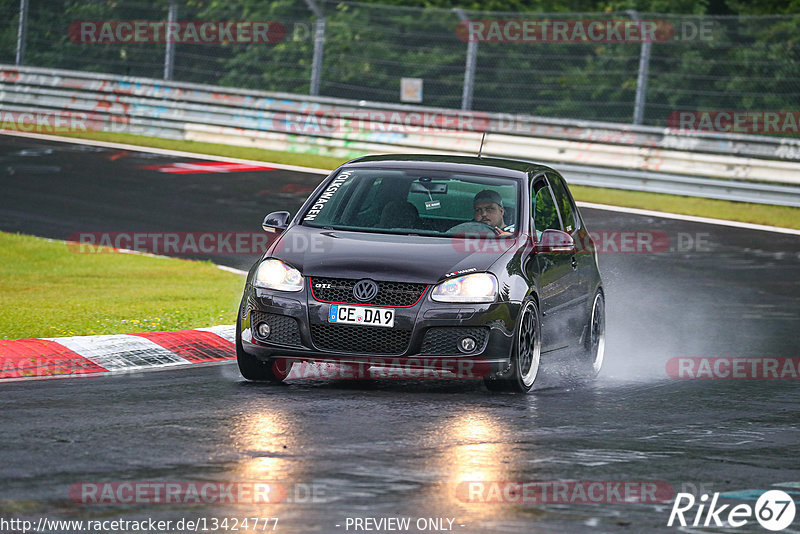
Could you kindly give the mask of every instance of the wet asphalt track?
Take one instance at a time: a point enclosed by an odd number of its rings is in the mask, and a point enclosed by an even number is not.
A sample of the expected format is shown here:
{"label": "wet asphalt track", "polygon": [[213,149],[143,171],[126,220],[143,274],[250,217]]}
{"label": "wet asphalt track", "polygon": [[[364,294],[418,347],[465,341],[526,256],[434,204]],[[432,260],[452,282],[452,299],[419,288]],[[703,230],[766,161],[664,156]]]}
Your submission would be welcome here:
{"label": "wet asphalt track", "polygon": [[[680,381],[666,377],[665,362],[675,356],[798,356],[797,330],[800,325],[800,237],[602,211],[582,209],[591,231],[665,231],[676,250],[655,254],[601,254],[600,263],[607,293],[608,333],[605,368],[596,383],[582,388],[566,384],[526,396],[489,394],[479,383],[444,381],[305,381],[285,386],[248,384],[239,377],[235,364],[104,377],[0,384],[0,518],[190,519],[220,517],[279,517],[277,532],[346,532],[346,518],[426,517],[453,519],[454,532],[667,532],[670,504],[549,504],[465,503],[456,496],[459,482],[475,480],[645,480],[669,482],[675,490],[740,491],[800,480],[800,383],[796,381]],[[119,231],[258,231],[265,213],[278,209],[296,209],[320,177],[285,171],[172,175],[140,167],[180,161],[173,157],[7,137],[0,138],[0,229],[63,239],[76,232]],[[80,505],[69,501],[69,488],[77,482],[132,481],[275,481],[289,490],[287,501],[268,505]],[[218,255],[206,259],[246,270],[253,256]],[[754,522],[735,532],[766,532]],[[317,498],[306,498],[313,486]]]}

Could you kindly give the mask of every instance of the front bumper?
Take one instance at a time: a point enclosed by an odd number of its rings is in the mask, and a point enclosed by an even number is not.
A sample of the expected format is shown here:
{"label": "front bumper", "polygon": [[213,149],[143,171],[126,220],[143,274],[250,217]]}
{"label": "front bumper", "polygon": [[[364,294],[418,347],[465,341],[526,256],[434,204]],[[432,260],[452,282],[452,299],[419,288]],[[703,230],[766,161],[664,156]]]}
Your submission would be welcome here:
{"label": "front bumper", "polygon": [[[307,286],[303,291],[291,294],[260,289],[247,285],[240,312],[240,331],[243,349],[249,354],[263,360],[279,357],[294,361],[325,362],[344,364],[453,370],[468,370],[483,376],[503,371],[508,368],[513,342],[513,333],[520,307],[520,302],[498,302],[487,304],[453,304],[433,302],[429,296],[432,286],[428,287],[417,303],[408,307],[395,307],[395,325],[391,328],[371,326],[352,326],[327,323],[331,304],[316,300]],[[467,354],[459,350],[457,342],[463,336],[469,336],[476,340],[476,348]],[[260,322],[266,322],[272,330],[268,339],[260,339],[253,328]]]}

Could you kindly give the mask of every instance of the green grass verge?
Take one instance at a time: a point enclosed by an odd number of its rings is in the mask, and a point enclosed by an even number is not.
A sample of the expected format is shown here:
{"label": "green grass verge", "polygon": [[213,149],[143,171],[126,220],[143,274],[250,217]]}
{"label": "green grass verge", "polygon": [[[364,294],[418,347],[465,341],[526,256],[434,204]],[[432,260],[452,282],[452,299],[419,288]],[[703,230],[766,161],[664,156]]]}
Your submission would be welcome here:
{"label": "green grass verge", "polygon": [[[800,229],[800,208],[733,202],[710,199],[581,186],[570,186],[573,194],[577,200],[597,203],[737,221]],[[176,140],[170,140],[125,134],[101,132],[81,132],[68,135],[74,137],[207,154],[326,169],[333,169],[346,160],[325,156],[287,152],[272,151],[254,148]]]}
{"label": "green grass verge", "polygon": [[800,229],[800,208],[728,201],[672,195],[580,186],[569,186],[576,200],[659,211],[752,223],[789,228]]}
{"label": "green grass verge", "polygon": [[0,233],[0,339],[122,333],[184,329],[234,323],[244,281],[242,276],[220,270],[210,263],[112,252],[109,248],[105,253],[77,253],[64,243],[18,234]]}

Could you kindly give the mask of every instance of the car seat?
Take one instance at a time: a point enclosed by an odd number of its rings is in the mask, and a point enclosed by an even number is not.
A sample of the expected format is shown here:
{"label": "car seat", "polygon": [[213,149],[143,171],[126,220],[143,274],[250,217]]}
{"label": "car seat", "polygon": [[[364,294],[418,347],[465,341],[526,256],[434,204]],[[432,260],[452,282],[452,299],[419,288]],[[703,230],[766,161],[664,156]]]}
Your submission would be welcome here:
{"label": "car seat", "polygon": [[410,203],[406,201],[390,201],[382,210],[379,222],[379,228],[417,228],[419,224],[419,215],[417,209]]}

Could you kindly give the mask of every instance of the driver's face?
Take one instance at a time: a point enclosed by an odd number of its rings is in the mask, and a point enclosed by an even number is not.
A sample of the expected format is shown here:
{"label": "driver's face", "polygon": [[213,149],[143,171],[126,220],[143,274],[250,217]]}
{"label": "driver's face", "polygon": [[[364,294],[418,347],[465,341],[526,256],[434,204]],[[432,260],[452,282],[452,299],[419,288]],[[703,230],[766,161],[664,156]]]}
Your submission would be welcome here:
{"label": "driver's face", "polygon": [[493,202],[479,202],[474,205],[474,220],[478,222],[482,222],[494,227],[500,227],[504,226],[504,208]]}

